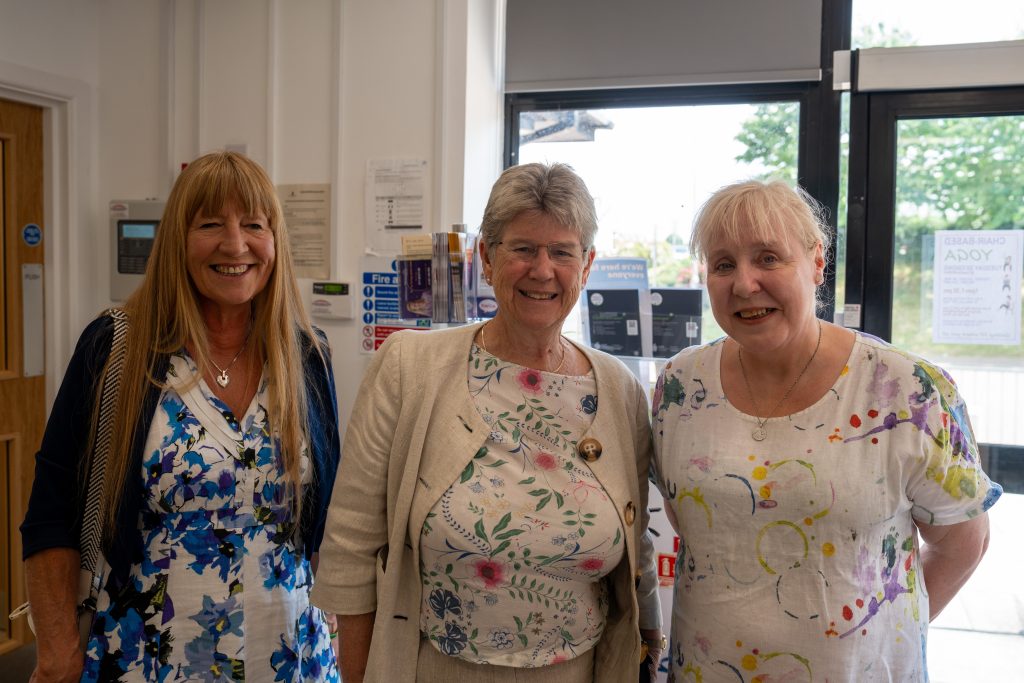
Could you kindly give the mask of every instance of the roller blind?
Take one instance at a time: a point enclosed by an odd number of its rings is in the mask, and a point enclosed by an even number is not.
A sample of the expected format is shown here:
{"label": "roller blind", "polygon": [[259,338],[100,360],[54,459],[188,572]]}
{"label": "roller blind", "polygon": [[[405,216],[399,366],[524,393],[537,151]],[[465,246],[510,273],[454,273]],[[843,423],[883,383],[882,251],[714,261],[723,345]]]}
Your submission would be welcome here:
{"label": "roller blind", "polygon": [[507,0],[506,33],[506,92],[708,84],[806,81],[820,79],[821,0]]}

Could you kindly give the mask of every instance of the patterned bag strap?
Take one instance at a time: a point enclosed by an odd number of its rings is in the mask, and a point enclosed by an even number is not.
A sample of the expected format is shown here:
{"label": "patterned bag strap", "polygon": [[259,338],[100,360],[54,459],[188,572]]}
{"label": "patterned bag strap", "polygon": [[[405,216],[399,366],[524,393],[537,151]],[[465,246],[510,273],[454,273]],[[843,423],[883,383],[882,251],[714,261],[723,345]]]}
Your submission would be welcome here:
{"label": "patterned bag strap", "polygon": [[101,508],[105,472],[113,430],[113,419],[120,391],[120,385],[127,345],[128,317],[123,309],[112,308],[105,312],[113,319],[114,329],[109,362],[101,393],[98,419],[90,466],[85,508],[80,538],[81,568],[92,575],[90,594],[85,602],[94,605],[101,577],[97,569],[99,562],[102,531],[101,524]]}

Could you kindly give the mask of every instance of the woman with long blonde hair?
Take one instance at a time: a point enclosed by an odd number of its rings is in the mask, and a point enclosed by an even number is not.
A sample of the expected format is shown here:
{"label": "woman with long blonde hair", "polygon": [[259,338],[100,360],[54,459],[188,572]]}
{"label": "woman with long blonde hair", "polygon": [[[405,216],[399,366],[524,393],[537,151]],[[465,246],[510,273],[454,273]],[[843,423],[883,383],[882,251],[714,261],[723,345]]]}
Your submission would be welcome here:
{"label": "woman with long blonde hair", "polygon": [[295,281],[285,222],[272,182],[258,164],[238,153],[218,152],[199,157],[181,173],[169,197],[142,285],[123,306],[129,324],[118,399],[113,406],[113,431],[99,513],[106,569],[89,640],[81,653],[74,617],[83,498],[81,473],[87,471],[100,410],[100,391],[109,373],[113,325],[110,315],[99,316],[83,333],[57,396],[39,454],[29,510],[22,528],[31,606],[39,640],[36,680],[163,680],[166,675],[234,680],[338,680],[327,617],[307,600],[339,453],[336,399],[327,343],[305,314]]}

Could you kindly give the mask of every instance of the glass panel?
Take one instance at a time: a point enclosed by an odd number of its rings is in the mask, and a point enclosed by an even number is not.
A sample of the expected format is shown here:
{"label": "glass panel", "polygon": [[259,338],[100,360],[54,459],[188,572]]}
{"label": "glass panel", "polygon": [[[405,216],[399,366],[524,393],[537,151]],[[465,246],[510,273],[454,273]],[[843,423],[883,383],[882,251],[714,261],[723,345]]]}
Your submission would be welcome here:
{"label": "glass panel", "polygon": [[[834,310],[837,318],[843,313],[845,298],[847,235],[847,220],[849,177],[850,102],[850,95],[847,91],[841,94],[840,131],[839,182],[836,221],[835,266],[836,270],[834,302]],[[841,318],[839,324],[843,324]]]}
{"label": "glass panel", "polygon": [[[561,161],[570,164],[585,180],[597,203],[599,227],[596,244],[598,256],[629,256],[646,258],[651,287],[702,287],[703,275],[695,266],[688,247],[694,215],[710,194],[727,183],[754,177],[781,178],[793,184],[796,178],[800,106],[796,101],[761,104],[699,105],[592,110],[526,112],[520,115],[520,163]],[[703,342],[722,336],[705,299],[701,333]],[[566,324],[568,334],[578,333],[578,318],[570,317]]]}
{"label": "glass panel", "polygon": [[[933,680],[1009,680],[1008,667],[1024,660],[1024,590],[1018,578],[1022,552],[1015,542],[1024,514],[1024,426],[1019,407],[1024,404],[1024,347],[1021,343],[1021,303],[1024,238],[1024,116],[995,116],[898,120],[892,327],[892,343],[938,362],[955,378],[966,402],[978,441],[991,445],[982,448],[987,470],[1008,491],[990,513],[993,543],[984,562],[946,610],[933,622],[928,651]],[[953,656],[967,648],[976,654],[969,658]]]}
{"label": "glass panel", "polygon": [[1024,39],[1024,4],[1018,0],[974,0],[969,3],[957,0],[853,0],[852,23],[852,48],[858,48],[956,44]]}
{"label": "glass panel", "polygon": [[1024,115],[903,120],[898,122],[893,319],[892,342],[941,363],[955,376],[965,396],[979,441],[1024,447],[1024,421],[1020,420],[1017,407],[1024,404],[1024,347],[1021,343],[1022,234],[1024,217]]}

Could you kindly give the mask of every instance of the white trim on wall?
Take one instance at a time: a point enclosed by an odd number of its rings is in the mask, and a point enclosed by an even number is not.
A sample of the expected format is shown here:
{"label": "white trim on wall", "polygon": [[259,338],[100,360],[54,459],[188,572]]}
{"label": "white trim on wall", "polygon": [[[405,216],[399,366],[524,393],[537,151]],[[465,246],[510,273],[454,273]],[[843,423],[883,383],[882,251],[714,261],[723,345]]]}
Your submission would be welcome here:
{"label": "white trim on wall", "polygon": [[279,73],[278,55],[279,49],[279,42],[280,6],[278,0],[269,0],[267,7],[267,16],[266,91],[267,123],[265,132],[266,138],[266,169],[271,178],[275,183],[279,182],[276,167],[279,118],[277,105]]}

